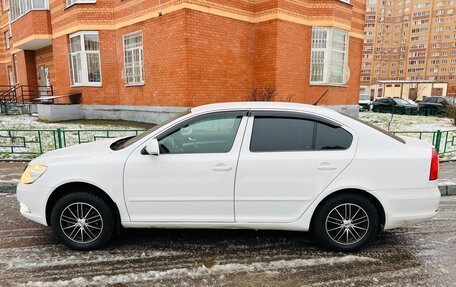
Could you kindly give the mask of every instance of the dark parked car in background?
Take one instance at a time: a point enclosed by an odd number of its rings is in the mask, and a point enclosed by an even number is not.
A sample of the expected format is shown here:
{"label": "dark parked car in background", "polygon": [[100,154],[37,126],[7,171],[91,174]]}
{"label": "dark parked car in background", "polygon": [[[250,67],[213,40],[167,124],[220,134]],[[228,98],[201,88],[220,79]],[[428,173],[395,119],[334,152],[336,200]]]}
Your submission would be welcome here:
{"label": "dark parked car in background", "polygon": [[418,113],[418,105],[414,104],[411,103],[403,99],[397,98],[378,98],[373,102],[373,106],[372,111],[375,112],[387,112],[401,114],[409,114],[413,115]]}
{"label": "dark parked car in background", "polygon": [[433,96],[432,97],[428,97],[423,99],[419,104],[419,110],[420,114],[425,115],[436,115],[443,114],[445,113],[445,109],[451,104],[450,100],[446,99],[445,97]]}

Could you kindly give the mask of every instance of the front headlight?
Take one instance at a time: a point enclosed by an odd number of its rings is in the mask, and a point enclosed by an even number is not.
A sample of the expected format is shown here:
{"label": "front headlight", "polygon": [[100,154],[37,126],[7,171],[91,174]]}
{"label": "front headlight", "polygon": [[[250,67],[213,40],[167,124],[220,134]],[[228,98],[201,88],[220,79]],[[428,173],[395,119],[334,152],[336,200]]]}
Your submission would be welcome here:
{"label": "front headlight", "polygon": [[47,169],[48,168],[44,165],[34,164],[36,165],[31,165],[27,166],[21,178],[20,182],[24,184],[30,184],[37,180]]}

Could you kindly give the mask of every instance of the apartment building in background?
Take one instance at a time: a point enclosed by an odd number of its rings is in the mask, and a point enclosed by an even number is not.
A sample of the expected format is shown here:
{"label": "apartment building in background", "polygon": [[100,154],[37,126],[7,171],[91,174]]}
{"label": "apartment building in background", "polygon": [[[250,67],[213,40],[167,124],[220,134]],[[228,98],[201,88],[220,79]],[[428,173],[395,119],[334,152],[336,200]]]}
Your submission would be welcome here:
{"label": "apartment building in background", "polygon": [[[448,95],[456,96],[456,0],[367,0],[366,7],[363,54],[361,73],[361,86],[370,86],[382,81],[400,80],[419,84],[420,80],[448,83]],[[441,90],[435,89],[436,94]]]}
{"label": "apartment building in background", "polygon": [[[276,87],[279,100],[290,100],[295,102],[312,103],[330,88],[327,95],[320,104],[356,109],[359,88],[365,9],[365,0],[261,0],[1,0],[0,28],[2,33],[0,44],[0,85],[19,85],[40,86],[38,94],[51,85],[54,95],[80,94],[76,101],[88,113],[103,113],[108,117],[120,112],[124,114],[142,111],[170,113],[180,109],[215,102],[248,100],[254,88]],[[62,97],[57,100],[65,103],[69,98]]]}

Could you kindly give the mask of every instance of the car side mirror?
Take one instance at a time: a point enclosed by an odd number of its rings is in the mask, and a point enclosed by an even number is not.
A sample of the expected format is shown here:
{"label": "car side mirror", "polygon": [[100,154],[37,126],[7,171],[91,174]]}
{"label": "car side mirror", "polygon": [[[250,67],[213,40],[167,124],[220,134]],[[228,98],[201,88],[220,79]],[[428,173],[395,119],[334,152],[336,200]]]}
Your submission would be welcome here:
{"label": "car side mirror", "polygon": [[159,144],[157,139],[151,139],[147,144],[145,148],[145,152],[146,151],[148,155],[153,155],[158,156],[160,153]]}

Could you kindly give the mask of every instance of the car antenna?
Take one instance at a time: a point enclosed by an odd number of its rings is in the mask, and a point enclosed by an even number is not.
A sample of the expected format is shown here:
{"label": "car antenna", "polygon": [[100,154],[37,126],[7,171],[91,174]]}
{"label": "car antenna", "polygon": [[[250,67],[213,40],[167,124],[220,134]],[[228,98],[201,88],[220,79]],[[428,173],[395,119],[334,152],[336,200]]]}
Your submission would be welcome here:
{"label": "car antenna", "polygon": [[312,104],[315,106],[317,106],[320,101],[329,91],[329,89],[327,89],[319,99],[314,103]]}

